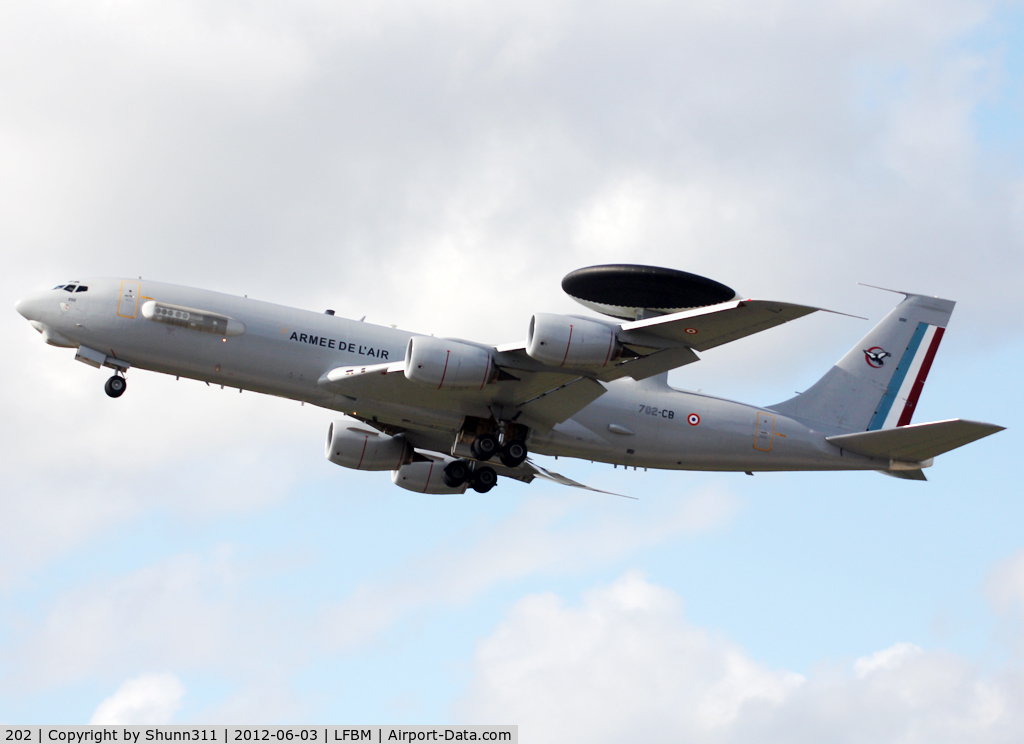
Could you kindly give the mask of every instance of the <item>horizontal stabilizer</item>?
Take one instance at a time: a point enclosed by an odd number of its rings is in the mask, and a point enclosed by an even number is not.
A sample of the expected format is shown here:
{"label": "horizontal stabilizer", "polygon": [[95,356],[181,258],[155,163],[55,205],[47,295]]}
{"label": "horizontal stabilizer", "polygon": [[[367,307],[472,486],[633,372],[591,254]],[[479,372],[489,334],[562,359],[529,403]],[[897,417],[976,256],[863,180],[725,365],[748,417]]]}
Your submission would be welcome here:
{"label": "horizontal stabilizer", "polygon": [[907,462],[921,462],[1000,431],[1006,427],[980,422],[955,419],[944,421],[917,424],[900,427],[832,436],[826,438],[832,445],[869,457]]}

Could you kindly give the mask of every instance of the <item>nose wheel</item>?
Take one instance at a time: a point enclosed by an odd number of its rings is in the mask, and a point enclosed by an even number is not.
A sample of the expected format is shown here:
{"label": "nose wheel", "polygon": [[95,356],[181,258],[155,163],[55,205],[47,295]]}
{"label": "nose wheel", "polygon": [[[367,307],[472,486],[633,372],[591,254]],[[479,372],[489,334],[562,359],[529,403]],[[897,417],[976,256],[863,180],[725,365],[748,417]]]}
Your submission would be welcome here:
{"label": "nose wheel", "polygon": [[104,389],[107,395],[113,398],[118,398],[126,391],[126,379],[119,375],[114,375],[107,380],[105,384]]}

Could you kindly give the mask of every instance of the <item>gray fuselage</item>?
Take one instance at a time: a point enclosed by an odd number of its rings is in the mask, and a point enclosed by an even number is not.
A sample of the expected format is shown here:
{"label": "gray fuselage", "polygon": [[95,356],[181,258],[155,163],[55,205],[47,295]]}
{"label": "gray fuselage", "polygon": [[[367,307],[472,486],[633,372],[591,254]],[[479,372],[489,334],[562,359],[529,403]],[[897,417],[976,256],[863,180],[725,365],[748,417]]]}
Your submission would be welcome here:
{"label": "gray fuselage", "polygon": [[[129,366],[292,399],[402,429],[416,448],[448,453],[464,416],[478,412],[449,407],[436,408],[399,406],[386,400],[352,399],[327,391],[317,383],[325,373],[337,367],[402,361],[410,338],[420,334],[215,292],[143,280],[91,279],[80,282],[88,291],[47,290],[19,300],[17,309],[55,345],[87,347]],[[528,446],[533,452],[648,468],[725,471],[840,470],[887,470],[891,463],[844,451],[824,439],[835,431],[823,431],[772,410],[671,388],[661,376],[638,382],[627,377],[604,385],[608,391],[559,425],[533,428]],[[239,321],[245,330],[234,335],[200,331],[143,317],[142,306],[151,299],[168,305],[202,309]]]}

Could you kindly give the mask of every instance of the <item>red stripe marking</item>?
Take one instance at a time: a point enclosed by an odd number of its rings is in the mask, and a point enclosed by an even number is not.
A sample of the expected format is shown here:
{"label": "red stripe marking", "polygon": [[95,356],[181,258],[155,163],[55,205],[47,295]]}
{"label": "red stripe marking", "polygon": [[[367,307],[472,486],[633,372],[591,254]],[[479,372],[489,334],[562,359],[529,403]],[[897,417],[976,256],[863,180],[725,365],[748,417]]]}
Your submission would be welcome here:
{"label": "red stripe marking", "polygon": [[441,380],[438,389],[442,387],[445,378],[449,360],[451,351],[449,349],[446,353],[446,360],[445,367],[443,371]]}
{"label": "red stripe marking", "polygon": [[944,328],[936,328],[934,336],[923,361],[916,379],[913,385],[904,408],[897,423],[898,427],[909,424],[913,415],[917,403],[944,332]]}
{"label": "red stripe marking", "polygon": [[488,357],[488,361],[485,367],[485,371],[481,385],[479,389],[482,389],[486,385],[489,374],[491,363],[491,359],[492,358]]}
{"label": "red stripe marking", "polygon": [[570,333],[565,354],[563,361],[560,366],[565,366],[565,365],[571,345],[571,341],[573,330],[573,326],[574,325],[570,324]]}
{"label": "red stripe marking", "polygon": [[609,331],[610,336],[608,352],[606,356],[606,359],[603,365],[607,365],[609,361],[615,339],[615,334],[613,331]]}
{"label": "red stripe marking", "polygon": [[368,442],[368,434],[364,439],[364,445],[363,449],[361,453],[360,459],[356,469],[360,468],[365,455],[366,450]]}
{"label": "red stripe marking", "polygon": [[432,460],[428,471],[428,475],[426,480],[424,489],[423,489],[422,493],[426,493],[429,486],[429,482],[432,475],[434,464]]}

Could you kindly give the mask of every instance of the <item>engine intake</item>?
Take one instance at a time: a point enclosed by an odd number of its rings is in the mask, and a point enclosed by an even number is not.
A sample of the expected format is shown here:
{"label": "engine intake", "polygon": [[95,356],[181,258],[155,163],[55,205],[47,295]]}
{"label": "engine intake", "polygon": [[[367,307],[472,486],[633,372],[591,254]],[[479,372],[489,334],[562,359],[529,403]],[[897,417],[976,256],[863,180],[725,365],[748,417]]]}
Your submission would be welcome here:
{"label": "engine intake", "polygon": [[484,349],[460,342],[427,336],[415,336],[409,340],[405,360],[405,375],[409,380],[441,389],[480,389],[497,378],[498,370],[490,354]]}
{"label": "engine intake", "polygon": [[616,358],[621,348],[613,329],[603,324],[579,318],[537,312],[531,319],[526,350],[531,358],[552,366],[592,368],[605,366]]}
{"label": "engine intake", "polygon": [[340,419],[331,423],[328,433],[325,452],[325,456],[333,463],[352,469],[377,471],[398,469],[411,460],[413,449],[401,435],[395,437],[375,431],[353,419]]}

